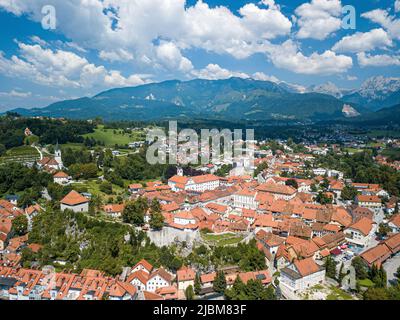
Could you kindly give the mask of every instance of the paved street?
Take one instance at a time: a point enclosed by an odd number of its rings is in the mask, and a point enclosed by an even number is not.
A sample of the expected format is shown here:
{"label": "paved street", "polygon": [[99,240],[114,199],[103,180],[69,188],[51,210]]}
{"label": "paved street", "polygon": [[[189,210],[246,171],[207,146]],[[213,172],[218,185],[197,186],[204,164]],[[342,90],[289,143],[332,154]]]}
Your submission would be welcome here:
{"label": "paved street", "polygon": [[394,257],[388,260],[388,261],[383,264],[384,268],[387,273],[388,284],[392,281],[396,279],[395,275],[397,270],[400,266],[400,255],[398,255]]}

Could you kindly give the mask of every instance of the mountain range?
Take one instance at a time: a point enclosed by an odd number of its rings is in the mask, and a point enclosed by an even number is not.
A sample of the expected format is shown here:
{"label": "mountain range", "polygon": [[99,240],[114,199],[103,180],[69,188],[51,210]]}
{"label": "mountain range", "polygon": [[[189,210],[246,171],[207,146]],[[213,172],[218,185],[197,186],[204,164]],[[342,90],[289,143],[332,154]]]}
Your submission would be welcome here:
{"label": "mountain range", "polygon": [[370,79],[364,83],[360,90],[349,91],[340,89],[331,83],[307,88],[282,82],[278,83],[250,79],[234,78],[223,80],[205,80],[197,79],[185,82],[175,80],[149,84],[135,87],[118,88],[103,92],[95,96],[63,101],[52,104],[44,108],[26,109],[17,109],[13,111],[25,116],[37,116],[62,117],[76,119],[92,119],[96,117],[101,117],[106,120],[141,120],[145,121],[154,120],[199,118],[231,121],[242,120],[274,120],[309,121],[342,120],[348,118],[373,117],[372,112],[382,108],[400,104],[400,79],[379,77]]}

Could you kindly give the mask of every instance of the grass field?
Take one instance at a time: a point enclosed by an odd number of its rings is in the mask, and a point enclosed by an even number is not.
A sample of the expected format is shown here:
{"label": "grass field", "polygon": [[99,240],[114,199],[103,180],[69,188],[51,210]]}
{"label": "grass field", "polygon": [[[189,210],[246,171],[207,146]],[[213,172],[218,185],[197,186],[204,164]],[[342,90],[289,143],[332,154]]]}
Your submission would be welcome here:
{"label": "grass field", "polygon": [[211,244],[212,245],[218,246],[235,245],[239,243],[239,242],[243,240],[243,236],[241,236],[233,234],[222,234],[218,235],[207,233],[209,234],[203,233],[202,234],[203,240],[204,240]]}
{"label": "grass field", "polygon": [[108,147],[113,147],[117,144],[121,146],[122,145],[126,145],[132,142],[143,140],[144,138],[141,133],[137,132],[130,134],[124,134],[122,130],[116,129],[117,130],[111,129],[104,129],[104,126],[98,126],[94,133],[84,135],[84,137],[93,138],[98,141],[102,142]]}
{"label": "grass field", "polygon": [[30,146],[21,146],[19,147],[13,148],[9,150],[1,157],[0,158],[0,163],[9,162],[9,161],[20,162],[32,162],[36,160],[39,160],[40,156],[39,152],[34,148]]}
{"label": "grass field", "polygon": [[81,183],[77,183],[72,185],[73,187],[82,188],[87,188],[88,192],[92,194],[92,195],[106,197],[111,197],[124,194],[126,190],[116,185],[113,185],[113,195],[107,195],[100,191],[100,183],[97,182],[100,180],[90,180]]}
{"label": "grass field", "polygon": [[326,300],[353,300],[353,297],[349,294],[339,288],[337,288],[333,286],[331,286],[331,293],[327,296]]}
{"label": "grass field", "polygon": [[362,279],[364,280],[359,280],[357,281],[360,286],[362,287],[371,288],[369,287],[374,287],[375,284],[369,279]]}

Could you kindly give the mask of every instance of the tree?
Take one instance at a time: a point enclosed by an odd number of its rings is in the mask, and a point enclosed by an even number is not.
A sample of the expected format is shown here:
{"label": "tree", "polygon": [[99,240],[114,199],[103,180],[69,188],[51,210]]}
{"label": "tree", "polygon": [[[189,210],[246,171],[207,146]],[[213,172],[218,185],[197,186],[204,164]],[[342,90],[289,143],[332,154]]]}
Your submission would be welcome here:
{"label": "tree", "polygon": [[336,268],[337,262],[330,256],[329,255],[326,259],[325,263],[326,273],[327,276],[333,279],[336,279]]}
{"label": "tree", "polygon": [[395,275],[399,282],[400,282],[400,265],[397,269],[397,270]]}
{"label": "tree", "polygon": [[194,290],[196,295],[199,295],[201,291],[201,282],[200,277],[198,273],[196,273],[194,285]]}
{"label": "tree", "polygon": [[185,293],[186,300],[194,300],[195,295],[194,292],[193,287],[194,286],[190,285],[186,288]]}
{"label": "tree", "polygon": [[377,233],[380,238],[383,238],[387,237],[388,233],[389,233],[393,230],[388,226],[388,224],[381,223],[379,226],[379,228]]}
{"label": "tree", "polygon": [[364,300],[389,300],[389,298],[388,291],[384,288],[369,288],[364,294],[363,296]]}
{"label": "tree", "polygon": [[352,265],[355,269],[357,279],[367,279],[368,277],[368,268],[366,264],[362,258],[358,256],[352,260]]}
{"label": "tree", "polygon": [[131,202],[133,201],[127,203],[122,214],[123,221],[127,223],[130,223],[137,226],[142,226],[144,223],[144,218],[146,211],[147,213],[148,207],[147,200],[144,198],[140,197],[135,201]]}
{"label": "tree", "polygon": [[156,230],[160,230],[163,228],[165,219],[162,213],[161,212],[162,209],[160,204],[158,200],[157,199],[153,199],[151,204],[150,207],[150,226],[151,228]]}
{"label": "tree", "polygon": [[268,164],[265,160],[265,162],[263,162],[259,165],[257,167],[254,172],[254,177],[256,177],[265,170],[268,169]]}
{"label": "tree", "polygon": [[215,279],[213,284],[213,288],[215,292],[222,294],[225,292],[227,285],[225,276],[223,272],[222,271],[218,271]]}
{"label": "tree", "polygon": [[19,236],[25,235],[28,231],[28,221],[26,216],[24,215],[20,215],[14,219],[12,223],[12,227],[15,233]]}
{"label": "tree", "polygon": [[343,189],[341,193],[341,198],[344,200],[354,200],[358,193],[357,189],[356,188],[352,186],[346,185]]}
{"label": "tree", "polygon": [[285,186],[290,186],[296,189],[298,189],[298,184],[296,180],[294,179],[290,179],[288,180],[287,180],[285,184],[287,185]]}
{"label": "tree", "polygon": [[105,181],[101,183],[99,189],[102,192],[108,195],[112,194],[113,192],[113,187],[111,183],[107,181]]}
{"label": "tree", "polygon": [[333,199],[330,197],[326,195],[326,193],[321,192],[317,195],[316,200],[317,202],[323,205],[330,204],[332,203]]}
{"label": "tree", "polygon": [[155,230],[162,230],[162,227],[163,229],[165,219],[162,213],[151,213],[150,220],[150,227]]}

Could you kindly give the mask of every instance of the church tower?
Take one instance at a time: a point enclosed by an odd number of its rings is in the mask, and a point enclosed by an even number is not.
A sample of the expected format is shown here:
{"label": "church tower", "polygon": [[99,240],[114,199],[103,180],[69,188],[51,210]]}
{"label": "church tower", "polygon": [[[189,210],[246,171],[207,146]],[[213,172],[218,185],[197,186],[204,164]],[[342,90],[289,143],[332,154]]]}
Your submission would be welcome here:
{"label": "church tower", "polygon": [[59,169],[63,169],[62,155],[61,150],[59,146],[58,141],[57,142],[55,149],[55,159],[59,166]]}

